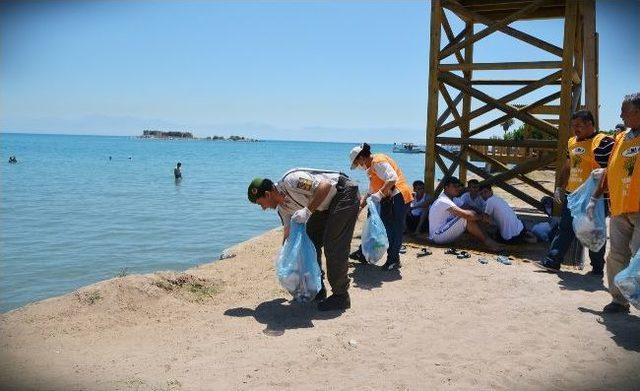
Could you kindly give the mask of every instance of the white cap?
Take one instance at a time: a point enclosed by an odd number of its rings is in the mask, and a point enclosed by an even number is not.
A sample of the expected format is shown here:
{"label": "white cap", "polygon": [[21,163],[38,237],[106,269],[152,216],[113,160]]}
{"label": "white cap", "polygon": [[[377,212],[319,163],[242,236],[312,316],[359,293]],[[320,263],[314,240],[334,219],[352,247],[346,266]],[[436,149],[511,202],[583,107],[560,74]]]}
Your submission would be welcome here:
{"label": "white cap", "polygon": [[362,150],[363,149],[362,146],[357,146],[353,148],[352,149],[349,156],[351,164],[351,168],[352,170],[356,168],[356,166],[354,162],[355,160]]}

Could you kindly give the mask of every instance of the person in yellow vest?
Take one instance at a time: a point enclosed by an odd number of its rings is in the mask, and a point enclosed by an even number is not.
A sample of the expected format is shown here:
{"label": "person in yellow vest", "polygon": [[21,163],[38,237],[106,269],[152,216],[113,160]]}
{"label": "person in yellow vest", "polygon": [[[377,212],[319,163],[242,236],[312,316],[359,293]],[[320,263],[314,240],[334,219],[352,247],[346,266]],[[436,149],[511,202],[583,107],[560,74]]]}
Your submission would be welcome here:
{"label": "person in yellow vest", "polygon": [[[569,139],[568,144],[567,159],[560,175],[560,186],[555,189],[554,198],[556,202],[563,205],[558,232],[552,241],[546,257],[538,265],[547,270],[555,272],[559,271],[561,263],[564,257],[575,238],[572,222],[572,216],[566,204],[566,193],[574,191],[584,183],[594,169],[607,167],[607,163],[614,144],[613,138],[594,129],[594,119],[592,113],[586,110],[581,110],[574,113],[571,117],[571,126],[575,135]],[[603,277],[605,246],[598,252],[589,252],[592,269],[590,274],[599,278]]]}
{"label": "person in yellow vest", "polygon": [[[399,253],[402,245],[403,234],[405,227],[405,218],[413,197],[412,190],[401,170],[393,159],[382,153],[371,154],[370,144],[365,143],[352,149],[349,156],[352,169],[360,168],[366,171],[370,182],[368,195],[361,199],[361,209],[366,203],[366,198],[370,197],[381,204],[381,218],[384,224],[389,242],[386,262],[382,267],[387,270],[392,270],[400,267]],[[363,260],[359,253],[350,257]]]}
{"label": "person in yellow vest", "polygon": [[596,201],[607,188],[609,192],[611,217],[610,222],[610,250],[607,259],[607,274],[609,290],[613,300],[602,309],[606,313],[629,312],[629,303],[614,284],[614,276],[628,266],[630,259],[640,248],[640,92],[625,96],[622,104],[621,115],[625,126],[631,128],[618,134],[610,158],[607,170],[601,181],[601,186],[596,189],[587,207],[587,214],[592,216]]}

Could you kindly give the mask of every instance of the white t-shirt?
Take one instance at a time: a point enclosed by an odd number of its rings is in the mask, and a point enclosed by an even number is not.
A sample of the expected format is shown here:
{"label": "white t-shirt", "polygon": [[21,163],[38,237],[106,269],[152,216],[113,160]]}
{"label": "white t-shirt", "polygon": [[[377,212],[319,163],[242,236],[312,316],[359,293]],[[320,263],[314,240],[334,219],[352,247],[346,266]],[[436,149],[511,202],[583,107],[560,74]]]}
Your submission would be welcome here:
{"label": "white t-shirt", "polygon": [[487,199],[484,213],[492,217],[498,226],[501,235],[504,240],[508,240],[520,234],[524,226],[510,206],[500,197],[494,195]]}
{"label": "white t-shirt", "polygon": [[485,209],[485,202],[480,195],[477,195],[475,199],[472,199],[470,193],[466,192],[459,197],[457,197],[453,200],[455,204],[462,208],[470,208],[477,212],[482,213]]}
{"label": "white t-shirt", "polygon": [[[372,165],[368,170],[373,170],[378,177],[384,181],[398,181],[398,176],[396,172],[391,165],[387,162],[379,162]],[[390,196],[394,196],[400,192],[396,187]],[[370,187],[370,192],[373,192],[371,188]]]}
{"label": "white t-shirt", "polygon": [[298,210],[308,206],[317,188],[322,181],[329,182],[332,186],[327,196],[317,209],[319,211],[327,210],[333,198],[337,192],[336,186],[341,173],[330,171],[325,171],[302,168],[297,168],[289,171],[274,185],[279,192],[284,195],[285,201],[285,205],[277,205],[277,211],[285,228],[290,225],[291,216]]}
{"label": "white t-shirt", "polygon": [[[437,229],[450,220],[457,217],[448,210],[456,205],[449,197],[442,193],[439,198],[434,201],[429,210],[429,231],[432,236],[437,230]],[[433,238],[430,236],[431,240]]]}
{"label": "white t-shirt", "polygon": [[[410,207],[412,208],[419,207],[423,207],[430,199],[431,198],[427,195],[429,194],[424,193],[422,197],[419,199],[415,199],[410,203]],[[424,212],[424,208],[417,208],[411,210],[411,214],[416,217],[420,216]]]}

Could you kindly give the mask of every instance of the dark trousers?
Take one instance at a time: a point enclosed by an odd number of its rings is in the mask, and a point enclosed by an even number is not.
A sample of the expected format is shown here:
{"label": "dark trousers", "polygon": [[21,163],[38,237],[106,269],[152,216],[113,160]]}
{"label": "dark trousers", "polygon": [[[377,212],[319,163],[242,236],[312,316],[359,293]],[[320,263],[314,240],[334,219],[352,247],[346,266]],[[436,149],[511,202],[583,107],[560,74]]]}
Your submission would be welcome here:
{"label": "dark trousers", "polygon": [[[351,243],[359,209],[359,192],[356,184],[345,178],[341,178],[337,186],[337,192],[327,210],[314,212],[307,223],[306,230],[316,249],[318,262],[322,271],[322,251],[324,247],[327,269],[327,277],[333,294],[343,294],[348,291],[350,280],[348,276],[348,259]],[[324,280],[324,271],[321,276]]]}
{"label": "dark trousers", "polygon": [[[572,224],[573,219],[565,202],[563,206],[562,213],[557,233],[552,242],[548,252],[547,257],[558,263],[561,263],[572,242],[576,239]],[[593,271],[603,272],[605,260],[604,259],[606,244],[597,252],[589,251],[589,255]]]}
{"label": "dark trousers", "polygon": [[389,247],[387,253],[387,262],[395,262],[399,261],[399,252],[401,247],[405,225],[405,220],[409,204],[406,204],[400,192],[398,194],[390,198],[386,198],[381,201],[381,208],[380,215],[386,230],[389,243]]}
{"label": "dark trousers", "polygon": [[[410,213],[408,213],[406,217],[406,222],[405,229],[406,227],[406,232],[410,233],[414,233],[421,218],[421,216],[415,216]],[[424,222],[426,223],[421,227],[420,232],[426,232],[428,226],[428,222]],[[423,211],[423,213],[428,213],[427,211]]]}

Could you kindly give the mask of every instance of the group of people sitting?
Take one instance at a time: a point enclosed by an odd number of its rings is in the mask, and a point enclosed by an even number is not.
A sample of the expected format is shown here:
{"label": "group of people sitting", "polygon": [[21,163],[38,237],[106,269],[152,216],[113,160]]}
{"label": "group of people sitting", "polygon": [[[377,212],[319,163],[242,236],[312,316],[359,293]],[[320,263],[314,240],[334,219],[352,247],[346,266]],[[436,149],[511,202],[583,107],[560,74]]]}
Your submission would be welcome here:
{"label": "group of people sitting", "polygon": [[[515,244],[523,242],[536,242],[536,237],[526,229],[509,204],[502,198],[494,194],[490,184],[480,184],[478,180],[472,179],[467,182],[467,187],[463,188],[462,183],[455,177],[445,177],[442,182],[442,194],[435,200],[425,192],[424,182],[418,180],[413,182],[414,198],[410,205],[406,220],[407,233],[415,235],[426,234],[427,228],[429,239],[438,244],[447,244],[455,241],[466,231],[486,245],[491,251],[499,251],[501,244]],[[497,226],[497,234],[495,240],[487,234],[484,224]]]}

